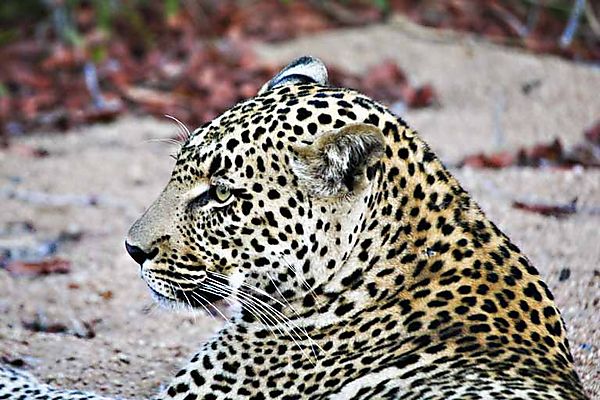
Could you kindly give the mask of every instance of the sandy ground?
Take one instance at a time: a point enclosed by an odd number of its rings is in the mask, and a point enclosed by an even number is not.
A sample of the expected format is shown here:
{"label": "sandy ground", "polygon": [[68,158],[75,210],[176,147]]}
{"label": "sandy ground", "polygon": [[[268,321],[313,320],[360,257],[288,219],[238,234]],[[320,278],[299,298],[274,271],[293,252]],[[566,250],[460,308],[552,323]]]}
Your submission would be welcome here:
{"label": "sandy ground", "polygon": [[[79,240],[64,243],[56,254],[72,262],[71,273],[41,277],[14,277],[0,269],[0,356],[7,360],[23,360],[26,368],[45,381],[65,387],[84,388],[108,394],[147,399],[185,362],[197,345],[219,327],[217,319],[173,313],[154,308],[135,264],[124,254],[123,239],[129,226],[155,197],[169,176],[171,146],[149,140],[174,136],[177,127],[167,121],[129,117],[110,125],[96,126],[59,135],[36,135],[14,141],[20,146],[39,146],[50,152],[46,158],[33,158],[18,150],[0,151],[0,246],[44,241],[66,231],[82,235]],[[419,131],[445,161],[452,164],[465,155],[482,150],[512,149],[558,137],[568,144],[578,142],[584,129],[600,117],[600,70],[579,66],[551,57],[538,57],[469,40],[440,37],[396,22],[386,26],[331,32],[276,46],[258,46],[258,51],[266,61],[282,63],[297,55],[311,54],[357,73],[386,58],[396,60],[416,83],[431,82],[440,94],[441,108],[406,112],[405,119]],[[600,252],[598,229],[600,225],[600,171],[569,170],[565,171],[512,168],[499,171],[484,171],[465,168],[452,170],[490,216],[531,258],[553,290],[568,326],[571,345],[584,386],[593,399],[600,399]],[[512,200],[568,202],[577,196],[580,212],[566,219],[555,219],[512,209]],[[51,323],[64,323],[72,333],[86,332],[85,324],[93,324],[94,338],[78,338],[74,334],[34,333],[22,325],[38,316]],[[540,85],[526,96],[521,89],[525,83],[539,81]],[[17,223],[31,221],[36,232],[28,233]],[[52,205],[38,194],[51,194]]]}

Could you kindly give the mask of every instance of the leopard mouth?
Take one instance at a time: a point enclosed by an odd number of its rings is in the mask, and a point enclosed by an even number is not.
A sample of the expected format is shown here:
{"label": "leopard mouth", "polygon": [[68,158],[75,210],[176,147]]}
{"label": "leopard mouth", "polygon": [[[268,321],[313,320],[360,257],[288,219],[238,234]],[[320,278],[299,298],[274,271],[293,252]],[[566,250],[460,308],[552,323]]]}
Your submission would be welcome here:
{"label": "leopard mouth", "polygon": [[[142,278],[150,290],[152,298],[160,305],[170,309],[181,309],[186,308],[206,312],[212,315],[216,312],[219,313],[223,309],[229,309],[228,305],[232,302],[232,294],[234,289],[229,286],[226,277],[212,274],[208,280],[193,281],[188,277],[184,275],[171,273],[172,277],[168,277],[166,273],[154,270],[153,273],[163,276],[147,276],[142,272]],[[168,290],[164,291],[160,290],[151,283],[156,280],[162,281]]]}

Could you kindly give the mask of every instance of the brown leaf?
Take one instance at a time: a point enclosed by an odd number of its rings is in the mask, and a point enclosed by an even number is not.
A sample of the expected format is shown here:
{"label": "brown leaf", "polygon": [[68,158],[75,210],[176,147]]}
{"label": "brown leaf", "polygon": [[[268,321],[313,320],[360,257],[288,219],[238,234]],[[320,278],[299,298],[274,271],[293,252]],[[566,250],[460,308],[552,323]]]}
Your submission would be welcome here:
{"label": "brown leaf", "polygon": [[590,142],[599,146],[600,146],[600,120],[598,120],[594,125],[587,129],[584,133],[585,139]]}
{"label": "brown leaf", "polygon": [[366,88],[374,90],[377,88],[385,88],[392,84],[402,86],[407,83],[406,74],[398,66],[395,62],[388,60],[374,66],[368,70],[362,84]]}
{"label": "brown leaf", "polygon": [[65,274],[70,272],[71,268],[71,263],[67,260],[59,258],[52,258],[36,262],[9,261],[5,268],[7,271],[13,275],[22,276],[36,276],[52,274]]}
{"label": "brown leaf", "polygon": [[475,168],[490,168],[497,169],[507,167],[515,164],[515,156],[507,152],[499,152],[494,154],[488,155],[481,153],[465,157],[460,163],[461,166],[469,166]]}
{"label": "brown leaf", "polygon": [[46,323],[43,319],[38,316],[31,320],[21,321],[24,328],[34,332],[53,333],[64,333],[68,332],[68,328],[65,324],[57,322],[51,323]]}
{"label": "brown leaf", "polygon": [[412,96],[406,98],[406,102],[409,107],[416,108],[422,108],[427,107],[437,102],[437,95],[434,90],[430,84],[426,84],[418,88],[412,92]]}
{"label": "brown leaf", "polygon": [[101,291],[99,294],[102,299],[106,300],[110,300],[114,297],[114,293],[110,290],[104,290],[106,291]]}
{"label": "brown leaf", "polygon": [[577,212],[576,202],[577,204],[577,197],[573,201],[568,204],[558,205],[554,205],[534,203],[528,203],[517,201],[512,202],[514,208],[541,214],[545,216],[552,216],[558,218],[563,218],[573,214]]}
{"label": "brown leaf", "polygon": [[130,86],[125,89],[124,92],[125,97],[131,101],[151,108],[165,108],[174,106],[177,102],[177,99],[172,95],[166,92],[158,91],[152,89],[141,87],[136,87]]}
{"label": "brown leaf", "polygon": [[564,149],[560,140],[557,137],[551,144],[540,144],[536,145],[531,148],[524,148],[519,151],[517,156],[519,165],[526,166],[541,166],[545,163],[560,163],[564,158]]}
{"label": "brown leaf", "polygon": [[10,145],[8,150],[13,153],[23,157],[40,158],[47,157],[49,154],[48,150],[40,146],[33,146],[22,143]]}

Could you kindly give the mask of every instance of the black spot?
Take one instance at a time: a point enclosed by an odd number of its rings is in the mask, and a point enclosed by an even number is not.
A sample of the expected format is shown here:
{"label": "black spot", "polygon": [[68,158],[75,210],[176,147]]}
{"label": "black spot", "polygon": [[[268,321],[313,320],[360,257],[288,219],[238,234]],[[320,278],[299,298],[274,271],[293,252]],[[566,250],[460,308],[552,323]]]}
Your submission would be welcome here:
{"label": "black spot", "polygon": [[489,325],[485,324],[478,324],[470,327],[469,330],[472,333],[484,333],[491,332],[491,329]]}
{"label": "black spot", "polygon": [[327,101],[317,100],[311,100],[307,102],[308,104],[313,106],[317,108],[327,108],[329,107],[329,103]]}
{"label": "black spot", "polygon": [[320,114],[318,118],[319,123],[324,124],[330,124],[332,121],[332,119],[330,115],[326,114]]}
{"label": "black spot", "polygon": [[239,141],[235,139],[231,139],[229,140],[228,141],[226,147],[229,151],[233,151],[237,146],[239,143]]}
{"label": "black spot", "polygon": [[193,370],[190,372],[190,376],[191,376],[193,381],[196,386],[200,386],[204,385],[206,381],[205,378],[202,377],[198,371],[199,370]]}
{"label": "black spot", "polygon": [[252,202],[248,201],[244,201],[242,204],[242,211],[244,215],[248,216],[251,210],[252,210],[253,206]]}
{"label": "black spot", "polygon": [[354,303],[352,302],[348,302],[350,303],[343,304],[336,308],[335,313],[338,316],[342,316],[352,310],[354,306]]}
{"label": "black spot", "polygon": [[542,300],[542,296],[533,283],[529,283],[527,287],[523,290],[523,293],[528,297],[534,298],[537,302]]}
{"label": "black spot", "polygon": [[299,108],[297,111],[297,119],[300,121],[302,121],[310,117],[312,114],[311,112],[304,108]]}
{"label": "black spot", "polygon": [[568,268],[563,268],[560,272],[559,277],[559,281],[563,282],[564,281],[568,280],[571,274],[571,270]]}
{"label": "black spot", "polygon": [[208,173],[210,177],[211,176],[216,172],[218,171],[221,165],[221,158],[219,154],[218,154],[212,159],[209,169]]}
{"label": "black spot", "polygon": [[424,218],[422,218],[419,222],[417,226],[417,231],[422,232],[420,231],[425,231],[431,228],[431,224]]}
{"label": "black spot", "polygon": [[275,190],[271,189],[272,190],[269,190],[267,194],[269,199],[271,200],[275,200],[280,198],[281,196],[279,192]]}
{"label": "black spot", "polygon": [[175,388],[176,392],[179,393],[184,393],[189,391],[189,387],[187,384],[183,383],[179,383]]}
{"label": "black spot", "polygon": [[262,257],[255,259],[254,264],[258,267],[260,267],[265,266],[270,264],[270,263],[267,258]]}
{"label": "black spot", "polygon": [[425,198],[425,194],[422,190],[422,188],[421,184],[417,184],[413,192],[413,197],[416,199],[420,200],[424,200]]}
{"label": "black spot", "polygon": [[378,126],[379,124],[379,117],[375,114],[370,114],[368,118],[368,122],[369,122],[373,125]]}
{"label": "black spot", "polygon": [[363,272],[361,268],[357,268],[353,273],[348,276],[347,276],[341,280],[342,285],[346,286],[350,286],[356,282],[361,278]]}
{"label": "black spot", "polygon": [[449,235],[453,232],[455,228],[452,226],[448,224],[444,224],[446,225],[443,225],[441,231],[442,229],[442,234],[445,236]]}

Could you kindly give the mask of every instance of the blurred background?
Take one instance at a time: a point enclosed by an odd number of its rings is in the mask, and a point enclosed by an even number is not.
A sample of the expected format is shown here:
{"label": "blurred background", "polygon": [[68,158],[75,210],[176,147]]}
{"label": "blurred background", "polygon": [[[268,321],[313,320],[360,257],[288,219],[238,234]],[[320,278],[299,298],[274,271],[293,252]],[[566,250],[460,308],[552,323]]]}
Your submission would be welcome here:
{"label": "blurred background", "polygon": [[[297,37],[335,29],[383,23],[398,14],[425,26],[473,33],[491,42],[505,44],[540,54],[550,54],[584,63],[600,63],[600,3],[596,1],[548,0],[444,0],[440,1],[382,0],[307,1],[281,0],[255,1],[157,0],[21,0],[1,2],[0,8],[0,136],[5,145],[11,136],[27,133],[34,129],[65,130],[77,125],[110,120],[125,113],[151,114],[161,117],[165,114],[176,115],[182,122],[195,126],[211,119],[235,102],[250,97],[279,66],[262,62],[251,49],[254,42],[281,43]],[[401,101],[409,107],[426,107],[435,101],[431,87],[406,89],[403,74],[389,65],[377,71],[379,76],[349,76],[342,65],[337,65],[332,82],[358,88],[387,103]]]}
{"label": "blurred background", "polygon": [[539,269],[554,293],[566,321],[577,368],[591,397],[600,400],[600,143],[600,1],[584,0],[265,0],[8,0],[0,3],[0,362],[27,369],[50,384],[130,397],[149,397],[183,364],[200,342],[223,323],[218,316],[174,314],[155,308],[122,245],[126,231],[166,184],[177,148],[167,144],[182,133],[180,124],[192,130],[257,92],[258,88],[294,57],[310,54],[326,62],[333,85],[355,88],[382,102],[416,129],[481,205],[490,218],[518,244]]}

